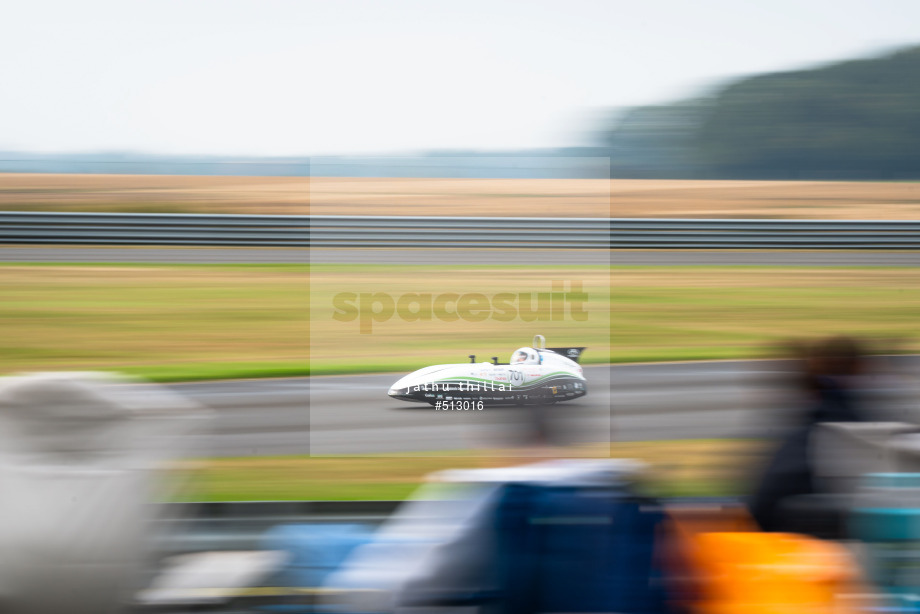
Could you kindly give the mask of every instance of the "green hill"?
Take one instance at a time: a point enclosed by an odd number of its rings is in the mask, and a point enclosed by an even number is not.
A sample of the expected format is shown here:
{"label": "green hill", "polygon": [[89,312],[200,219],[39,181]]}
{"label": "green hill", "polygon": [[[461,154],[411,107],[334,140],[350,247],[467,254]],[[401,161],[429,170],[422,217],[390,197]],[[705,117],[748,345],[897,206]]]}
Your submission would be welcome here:
{"label": "green hill", "polygon": [[607,136],[605,144],[611,152],[614,176],[695,177],[796,179],[920,179],[920,46],[875,59],[848,61],[813,69],[762,75],[741,79],[722,88],[705,98],[662,106],[637,108],[627,113]]}

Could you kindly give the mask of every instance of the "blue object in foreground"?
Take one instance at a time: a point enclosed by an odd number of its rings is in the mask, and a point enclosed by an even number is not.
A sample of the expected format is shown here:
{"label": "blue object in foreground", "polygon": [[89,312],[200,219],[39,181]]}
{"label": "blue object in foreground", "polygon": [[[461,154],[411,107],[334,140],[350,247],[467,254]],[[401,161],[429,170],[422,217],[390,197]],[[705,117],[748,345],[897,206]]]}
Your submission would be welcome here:
{"label": "blue object in foreground", "polygon": [[851,535],[867,544],[867,569],[869,577],[889,594],[889,600],[882,611],[909,613],[920,613],[920,505],[920,473],[877,473],[864,476],[864,484],[858,505],[851,512],[850,527]]}
{"label": "blue object in foreground", "polygon": [[280,525],[268,531],[263,538],[262,549],[284,551],[289,555],[289,559],[276,580],[282,586],[304,588],[314,588],[321,587],[329,574],[336,570],[356,547],[369,541],[372,533],[370,528],[361,524],[290,524]]}
{"label": "blue object in foreground", "polygon": [[537,612],[627,612],[633,614],[651,614],[667,611],[662,572],[656,561],[655,544],[663,513],[658,505],[610,488],[551,487],[516,484],[507,487],[499,504],[497,517],[501,584],[504,594],[502,611],[506,614],[527,614]]}

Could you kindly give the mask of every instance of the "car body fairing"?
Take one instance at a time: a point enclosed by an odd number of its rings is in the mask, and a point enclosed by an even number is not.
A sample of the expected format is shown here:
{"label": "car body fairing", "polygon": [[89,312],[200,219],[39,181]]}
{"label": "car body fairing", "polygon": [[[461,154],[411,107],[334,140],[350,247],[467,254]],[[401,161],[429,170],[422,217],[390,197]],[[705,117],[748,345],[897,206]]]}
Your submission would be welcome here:
{"label": "car body fairing", "polygon": [[537,336],[533,347],[521,347],[513,353],[510,364],[498,364],[490,362],[477,362],[435,365],[422,368],[401,378],[390,387],[387,395],[398,400],[435,404],[439,401],[480,401],[485,405],[504,405],[542,403],[552,403],[580,398],[588,392],[582,368],[577,361],[584,348],[540,348],[542,337]]}

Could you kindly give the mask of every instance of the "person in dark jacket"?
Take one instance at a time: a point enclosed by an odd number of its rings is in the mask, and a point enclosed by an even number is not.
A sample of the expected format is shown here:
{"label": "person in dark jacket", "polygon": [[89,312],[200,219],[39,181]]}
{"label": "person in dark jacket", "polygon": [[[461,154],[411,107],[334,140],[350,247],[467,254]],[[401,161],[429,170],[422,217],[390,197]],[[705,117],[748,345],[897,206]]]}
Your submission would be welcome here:
{"label": "person in dark jacket", "polygon": [[771,456],[749,503],[750,513],[764,531],[803,531],[800,519],[783,509],[792,497],[818,493],[810,458],[810,441],[816,426],[824,422],[848,422],[865,420],[865,416],[859,405],[859,377],[864,373],[866,360],[859,342],[847,337],[837,337],[800,347],[799,370],[792,384],[799,390],[804,401],[804,409],[796,416],[791,430],[780,443]]}

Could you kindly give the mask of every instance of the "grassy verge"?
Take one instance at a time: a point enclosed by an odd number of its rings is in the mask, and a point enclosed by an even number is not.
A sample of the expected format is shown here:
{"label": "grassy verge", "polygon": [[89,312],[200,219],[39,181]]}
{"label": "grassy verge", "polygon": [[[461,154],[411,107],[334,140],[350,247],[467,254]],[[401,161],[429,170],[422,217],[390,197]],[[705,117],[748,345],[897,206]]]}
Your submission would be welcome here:
{"label": "grassy verge", "polygon": [[[494,467],[525,463],[534,460],[521,456],[521,450],[439,452],[435,454],[358,456],[354,457],[316,457],[300,456],[204,459],[185,462],[179,466],[190,472],[192,486],[184,495],[183,500],[194,501],[313,500],[402,500],[412,493],[429,473],[446,469]],[[662,496],[711,496],[737,494],[743,491],[746,474],[763,449],[763,443],[757,440],[695,440],[615,443],[608,445],[585,447],[567,451],[570,456],[609,456],[641,460],[649,464],[644,486],[650,493]]]}
{"label": "grassy verge", "polygon": [[[128,265],[114,264],[25,265],[0,263],[0,317],[6,324],[0,350],[0,371],[95,369],[118,370],[163,381],[407,371],[438,362],[462,362],[473,352],[483,361],[495,356],[505,360],[512,349],[528,343],[534,333],[545,334],[550,345],[586,345],[585,363],[747,358],[762,355],[765,347],[782,338],[844,333],[897,341],[889,350],[920,352],[916,331],[916,314],[920,312],[920,273],[910,267],[828,267],[708,266],[692,267],[331,265]],[[371,333],[361,332],[361,316],[348,321],[334,320],[336,295],[386,292],[396,300],[406,294],[477,293],[489,298],[505,292],[517,296],[550,292],[552,281],[577,282],[588,297],[585,320],[553,319],[547,306],[536,308],[529,320],[520,313],[507,322],[493,319],[443,321],[438,315],[412,322],[398,315],[371,321]]]}
{"label": "grassy verge", "polygon": [[80,369],[112,369],[161,379],[199,379],[213,377],[292,374],[307,365],[307,266],[89,265],[82,264],[33,266],[8,264],[0,266],[0,285],[3,289],[0,317],[6,324],[0,358],[1,371]]}

